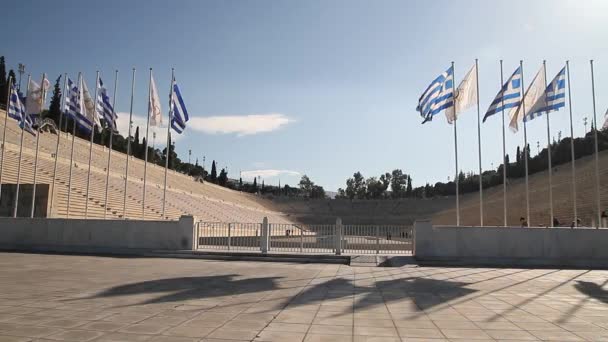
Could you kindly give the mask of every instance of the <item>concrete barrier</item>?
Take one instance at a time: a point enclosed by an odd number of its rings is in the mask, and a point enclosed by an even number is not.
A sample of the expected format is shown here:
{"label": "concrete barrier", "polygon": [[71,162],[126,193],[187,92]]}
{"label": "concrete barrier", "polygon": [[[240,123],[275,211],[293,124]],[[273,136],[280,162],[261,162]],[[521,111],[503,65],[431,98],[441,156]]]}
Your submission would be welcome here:
{"label": "concrete barrier", "polygon": [[177,221],[146,221],[124,220],[102,220],[23,218],[0,218],[0,249],[7,250],[75,252],[127,253],[131,251],[154,250],[194,250],[194,218],[190,216],[183,216]]}
{"label": "concrete barrier", "polygon": [[423,262],[437,262],[453,264],[497,265],[514,266],[591,267],[608,268],[608,231],[600,229],[580,228],[575,229],[565,228],[528,228],[432,226],[431,221],[416,221],[414,228],[414,255],[417,260]]}

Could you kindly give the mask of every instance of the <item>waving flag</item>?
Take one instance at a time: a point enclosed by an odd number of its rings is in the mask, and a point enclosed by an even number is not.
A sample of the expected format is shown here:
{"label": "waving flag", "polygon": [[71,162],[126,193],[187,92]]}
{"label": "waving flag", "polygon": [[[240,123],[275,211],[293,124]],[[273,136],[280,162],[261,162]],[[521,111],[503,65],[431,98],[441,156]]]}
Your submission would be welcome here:
{"label": "waving flag", "polygon": [[26,113],[29,115],[36,116],[41,114],[44,103],[42,103],[43,99],[43,92],[47,91],[50,85],[48,80],[44,77],[42,86],[35,82],[34,80],[30,79],[27,93],[26,104],[25,102]]}
{"label": "waving flag", "polygon": [[68,78],[66,93],[65,109],[64,109],[66,114],[72,118],[80,128],[84,129],[85,131],[90,132],[94,124],[94,121],[90,121],[88,117],[85,114],[86,110],[84,106],[82,87],[75,84],[72,80]]}
{"label": "waving flag", "polygon": [[89,122],[92,122],[95,127],[102,127],[96,110],[96,106],[89,91],[84,80],[85,79],[81,79],[81,90],[80,88],[81,94],[80,99],[83,103],[84,110],[83,114]]}
{"label": "waving flag", "polygon": [[107,94],[107,90],[104,86],[103,81],[99,77],[98,87],[98,91],[96,105],[96,110],[99,116],[105,120],[106,126],[114,131],[116,130],[116,124],[117,116],[113,108],[109,97]]}
{"label": "waving flag", "polygon": [[8,109],[8,116],[18,121],[21,128],[24,129],[31,134],[34,135],[36,134],[34,129],[32,128],[33,122],[30,116],[26,112],[26,108],[19,96],[18,92],[14,85],[15,84],[11,85],[9,106]]}
{"label": "waving flag", "polygon": [[173,79],[173,83],[171,97],[172,112],[171,121],[171,126],[179,135],[186,129],[186,124],[189,120],[189,116],[182,97],[178,86]]}
{"label": "waving flag", "polygon": [[539,70],[525,93],[523,102],[516,109],[512,109],[509,114],[510,120],[510,129],[514,132],[518,132],[518,122],[524,121],[524,109],[527,117],[529,111],[533,108],[534,104],[542,97],[544,97],[546,86],[546,75],[544,66],[541,66],[540,70]]}
{"label": "waving flag", "polygon": [[564,67],[560,71],[546,88],[544,93],[540,96],[535,104],[531,108],[524,119],[526,122],[540,116],[544,113],[548,113],[552,111],[556,111],[565,106],[565,102],[566,80],[565,81],[566,68]]}
{"label": "waving flag", "polygon": [[513,108],[517,108],[521,102],[521,69],[519,66],[512,75],[502,87],[491,104],[484,116],[483,121],[484,122],[491,116],[506,109]]}
{"label": "waving flag", "polygon": [[470,108],[477,103],[477,66],[475,63],[457,88],[455,97],[456,101],[456,105],[446,111],[446,117],[449,124],[452,124],[459,114]]}
{"label": "waving flag", "polygon": [[148,113],[150,121],[150,126],[158,126],[162,125],[162,113],[160,99],[158,94],[156,85],[153,77],[151,76],[150,90],[149,97],[149,113]]}
{"label": "waving flag", "polygon": [[419,99],[418,105],[416,109],[425,120],[421,123],[426,123],[427,121],[431,121],[433,116],[441,112],[441,111],[453,108],[454,104],[453,83],[453,67],[451,67],[439,76],[428,86]]}

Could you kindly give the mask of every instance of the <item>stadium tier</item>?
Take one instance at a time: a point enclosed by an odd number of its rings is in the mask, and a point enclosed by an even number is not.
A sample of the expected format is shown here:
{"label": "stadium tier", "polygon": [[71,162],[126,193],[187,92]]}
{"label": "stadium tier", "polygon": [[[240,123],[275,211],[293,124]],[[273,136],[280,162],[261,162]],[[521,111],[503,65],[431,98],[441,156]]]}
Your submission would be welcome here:
{"label": "stadium tier", "polygon": [[[576,186],[577,214],[583,226],[593,226],[597,222],[595,179],[595,167],[594,156],[590,155],[576,160]],[[553,166],[552,182],[554,215],[562,226],[570,226],[574,216],[574,210],[572,196],[571,163]],[[529,176],[530,210],[530,225],[535,226],[550,226],[550,208],[548,171],[533,174]],[[507,180],[507,220],[509,225],[514,226],[520,225],[520,217],[526,217],[526,205],[525,182],[524,178]],[[491,226],[502,226],[504,221],[503,216],[503,187],[500,185],[484,190],[484,225]],[[479,194],[475,192],[462,196],[460,203],[461,211],[460,216],[462,225],[479,225]],[[599,152],[600,190],[601,210],[605,210],[608,203],[608,158],[608,151]],[[455,205],[450,208],[433,216],[433,224],[455,224]]]}
{"label": "stadium tier", "polygon": [[[54,193],[50,217],[84,218],[86,209],[88,218],[118,218],[157,220],[162,218],[162,209],[164,174],[164,168],[150,163],[147,168],[146,201],[143,209],[143,184],[144,164],[142,160],[132,157],[129,162],[129,170],[125,203],[125,188],[126,154],[113,151],[110,169],[107,208],[105,206],[105,195],[108,160],[108,148],[93,144],[89,194],[88,211],[86,207],[86,195],[89,155],[89,141],[76,137],[74,143],[74,151],[71,186],[72,192],[68,194],[72,140],[71,134],[61,133]],[[201,220],[215,222],[261,222],[266,215],[271,222],[290,223],[284,214],[271,210],[268,201],[256,196],[232,190],[208,183],[201,183],[188,176],[170,170],[167,180],[167,196],[165,218],[176,219],[183,215],[193,215]],[[9,118],[6,129],[6,145],[2,177],[2,183],[15,184],[17,180],[21,130],[15,121]],[[43,132],[40,136],[37,180],[38,184],[51,184],[54,170],[57,135]],[[26,133],[24,137],[20,184],[33,184],[34,173],[36,137]],[[0,134],[4,129],[5,111],[0,111]]]}

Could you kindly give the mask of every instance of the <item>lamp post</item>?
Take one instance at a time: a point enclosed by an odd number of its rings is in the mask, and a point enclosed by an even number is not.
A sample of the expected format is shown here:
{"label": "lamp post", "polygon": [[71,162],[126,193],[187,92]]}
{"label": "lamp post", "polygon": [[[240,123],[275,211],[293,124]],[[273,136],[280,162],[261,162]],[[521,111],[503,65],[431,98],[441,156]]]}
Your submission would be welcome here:
{"label": "lamp post", "polygon": [[22,76],[25,72],[25,65],[21,63],[19,63],[18,66],[19,80],[18,91],[20,92]]}
{"label": "lamp post", "polygon": [[585,137],[587,133],[587,128],[586,128],[587,126],[588,118],[586,117],[583,118],[584,127],[585,127],[584,133]]}

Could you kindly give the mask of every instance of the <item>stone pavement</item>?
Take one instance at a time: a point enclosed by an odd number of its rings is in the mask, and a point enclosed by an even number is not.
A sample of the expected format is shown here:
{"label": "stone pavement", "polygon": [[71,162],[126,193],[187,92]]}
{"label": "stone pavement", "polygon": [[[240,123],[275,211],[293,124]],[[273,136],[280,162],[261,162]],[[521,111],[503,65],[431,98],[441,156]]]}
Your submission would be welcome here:
{"label": "stone pavement", "polygon": [[608,271],[539,269],[452,268],[407,266],[399,268],[353,267],[338,265],[211,261],[181,259],[97,257],[0,253],[0,341],[151,341],[155,342],[222,341],[464,341],[478,340],[531,341],[608,341]]}

